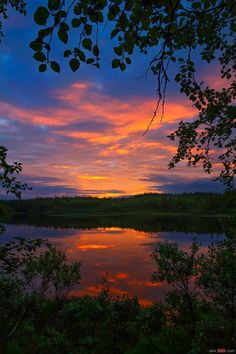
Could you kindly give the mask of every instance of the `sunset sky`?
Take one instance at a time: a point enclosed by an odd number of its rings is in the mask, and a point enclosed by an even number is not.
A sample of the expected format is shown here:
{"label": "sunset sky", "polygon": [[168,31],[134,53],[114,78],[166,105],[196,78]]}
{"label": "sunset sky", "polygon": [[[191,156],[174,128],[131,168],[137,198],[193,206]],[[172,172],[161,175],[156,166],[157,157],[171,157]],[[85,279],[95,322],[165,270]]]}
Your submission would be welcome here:
{"label": "sunset sky", "polygon": [[[76,195],[116,196],[150,192],[171,192],[222,191],[221,187],[198,168],[190,169],[183,164],[172,170],[168,171],[168,163],[175,151],[175,146],[165,137],[176,128],[179,121],[192,119],[197,113],[185,96],[178,93],[178,87],[171,81],[168,86],[165,115],[161,124],[156,120],[147,134],[143,136],[155,108],[155,79],[150,72],[145,80],[145,72],[151,57],[135,54],[133,63],[124,74],[117,70],[112,70],[110,65],[112,49],[106,33],[101,31],[101,48],[102,68],[99,70],[90,66],[83,65],[78,72],[72,73],[65,61],[60,75],[53,72],[38,73],[37,64],[32,58],[32,50],[27,46],[35,37],[37,27],[33,26],[31,16],[33,7],[26,18],[13,14],[5,25],[5,37],[0,45],[0,76],[1,80],[0,101],[0,130],[1,144],[9,148],[9,157],[11,161],[21,161],[23,165],[23,173],[21,179],[33,187],[33,191],[29,191],[23,195],[28,198],[37,196]],[[199,73],[206,83],[214,83],[216,87],[222,84],[214,79],[217,71],[214,66],[210,69],[201,65]],[[170,70],[170,77],[174,76],[177,69],[173,66]],[[58,47],[58,51],[65,49],[63,45]],[[39,1],[34,1],[35,8]],[[0,197],[4,197],[3,190]]]}

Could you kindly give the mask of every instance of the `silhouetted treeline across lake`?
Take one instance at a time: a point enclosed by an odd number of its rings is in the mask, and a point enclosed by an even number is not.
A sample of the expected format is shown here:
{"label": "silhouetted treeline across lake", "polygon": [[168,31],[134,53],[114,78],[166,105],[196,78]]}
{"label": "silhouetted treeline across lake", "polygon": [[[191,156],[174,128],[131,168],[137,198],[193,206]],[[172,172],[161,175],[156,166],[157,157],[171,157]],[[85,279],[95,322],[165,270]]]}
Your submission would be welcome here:
{"label": "silhouetted treeline across lake", "polygon": [[191,213],[204,215],[228,214],[236,213],[236,193],[232,192],[223,194],[211,193],[199,193],[169,194],[154,194],[156,193],[137,195],[128,197],[114,198],[80,197],[73,197],[39,198],[28,200],[21,200],[3,201],[4,205],[13,213],[22,213],[29,216],[42,215],[71,215],[80,216],[103,215],[112,215],[142,212],[142,214],[159,213]]}
{"label": "silhouetted treeline across lake", "polygon": [[214,194],[216,193],[194,193],[190,194],[179,194],[175,195],[165,194],[145,194],[128,197],[116,198],[74,197],[39,198],[28,200],[14,200],[2,202],[7,211],[1,219],[20,224],[25,224],[44,227],[86,229],[114,227],[133,229],[139,231],[153,232],[166,231],[172,232],[174,231],[204,233],[220,233],[224,232],[223,227],[222,217],[236,215],[236,193]]}

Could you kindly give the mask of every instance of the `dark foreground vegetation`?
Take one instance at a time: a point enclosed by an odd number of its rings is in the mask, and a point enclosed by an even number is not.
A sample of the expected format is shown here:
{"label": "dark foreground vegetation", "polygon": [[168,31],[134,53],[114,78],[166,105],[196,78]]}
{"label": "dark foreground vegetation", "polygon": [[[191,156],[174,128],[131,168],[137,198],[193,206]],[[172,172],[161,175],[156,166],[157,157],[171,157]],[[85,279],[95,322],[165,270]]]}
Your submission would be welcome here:
{"label": "dark foreground vegetation", "polygon": [[120,297],[112,298],[106,285],[101,286],[96,297],[69,297],[70,292],[80,283],[80,263],[69,264],[65,253],[61,252],[46,241],[38,240],[27,240],[19,238],[7,243],[0,243],[0,351],[5,354],[33,354],[143,354],[185,354],[208,353],[210,349],[224,348],[232,350],[236,349],[236,238],[235,221],[228,219],[225,239],[210,245],[206,254],[200,254],[198,243],[194,242],[188,251],[180,250],[176,244],[158,243],[152,255],[156,270],[152,277],[153,282],[169,282],[171,289],[162,303],[154,303],[148,307],[142,307],[136,298]]}
{"label": "dark foreground vegetation", "polygon": [[30,216],[39,215],[62,216],[72,216],[76,217],[90,215],[112,215],[132,213],[152,214],[163,213],[189,213],[214,215],[219,214],[236,213],[236,192],[228,192],[223,194],[211,193],[201,193],[167,194],[146,194],[127,197],[117,198],[78,197],[39,198],[28,200],[22,200],[2,201],[3,205],[8,207],[9,211],[16,214],[24,214]]}

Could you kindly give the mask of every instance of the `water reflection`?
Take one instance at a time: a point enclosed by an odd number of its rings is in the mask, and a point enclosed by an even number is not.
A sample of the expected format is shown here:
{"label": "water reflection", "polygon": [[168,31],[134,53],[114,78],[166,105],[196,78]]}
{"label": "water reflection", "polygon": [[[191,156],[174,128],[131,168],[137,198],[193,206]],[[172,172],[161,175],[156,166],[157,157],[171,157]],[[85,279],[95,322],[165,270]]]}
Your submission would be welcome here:
{"label": "water reflection", "polygon": [[99,281],[105,277],[108,285],[112,294],[117,295],[121,295],[127,292],[130,296],[137,295],[141,303],[145,304],[163,297],[166,290],[166,285],[151,282],[151,274],[156,269],[150,255],[158,242],[177,242],[181,248],[186,249],[189,247],[194,236],[201,245],[203,253],[208,245],[214,237],[222,237],[222,235],[214,233],[189,233],[177,231],[170,231],[148,232],[116,227],[111,227],[91,229],[59,228],[40,227],[25,225],[6,225],[6,232],[1,237],[3,242],[8,240],[16,236],[20,236],[30,238],[47,238],[62,250],[66,250],[71,261],[82,261],[81,273],[82,277],[81,284],[74,294],[78,295],[87,294],[93,295],[97,293]]}
{"label": "water reflection", "polygon": [[179,215],[146,215],[133,213],[135,214],[114,215],[112,216],[101,215],[93,216],[95,215],[85,216],[76,214],[76,216],[70,215],[60,217],[56,216],[39,215],[31,216],[23,215],[15,216],[13,222],[20,225],[31,225],[41,227],[59,228],[68,229],[66,228],[83,229],[112,228],[132,229],[137,231],[154,232],[173,232],[196,233],[201,234],[205,233],[212,234],[221,233],[224,228],[225,219],[215,217],[203,216],[198,216],[193,214]]}

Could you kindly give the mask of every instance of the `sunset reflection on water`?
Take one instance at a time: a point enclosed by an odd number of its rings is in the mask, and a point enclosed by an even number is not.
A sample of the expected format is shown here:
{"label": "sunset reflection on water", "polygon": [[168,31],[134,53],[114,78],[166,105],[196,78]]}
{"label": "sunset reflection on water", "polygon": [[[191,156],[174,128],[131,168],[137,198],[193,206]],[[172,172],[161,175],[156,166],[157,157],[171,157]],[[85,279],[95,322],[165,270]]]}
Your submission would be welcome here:
{"label": "sunset reflection on water", "polygon": [[48,238],[54,245],[67,252],[68,257],[71,262],[76,261],[81,261],[81,282],[78,288],[73,291],[72,295],[97,295],[102,284],[109,288],[111,295],[116,296],[121,296],[124,294],[131,296],[137,296],[139,300],[143,305],[147,305],[154,301],[159,300],[163,298],[167,289],[167,284],[159,283],[152,283],[151,276],[155,269],[155,265],[151,257],[151,255],[158,242],[178,242],[181,248],[186,250],[190,247],[193,237],[197,237],[197,240],[202,243],[201,250],[204,252],[207,246],[211,241],[212,234],[200,234],[180,232],[146,232],[125,228],[124,229],[115,227],[91,229],[72,229],[37,227],[25,225],[7,225],[7,229],[2,239],[8,240],[17,235],[34,238]]}
{"label": "sunset reflection on water", "polygon": [[[154,264],[151,259],[151,253],[154,246],[159,239],[157,234],[146,233],[129,229],[109,228],[101,228],[93,230],[86,230],[75,232],[70,238],[66,237],[58,239],[56,241],[57,246],[68,251],[69,260],[76,261],[80,260],[82,264],[81,271],[82,280],[79,289],[73,293],[79,295],[84,294],[97,295],[99,286],[104,281],[109,288],[112,295],[122,295],[127,292],[130,296],[138,296],[140,302],[147,303],[158,297],[158,293],[156,289],[158,285],[151,282],[151,275],[155,269]],[[50,240],[55,242],[55,238]]]}

